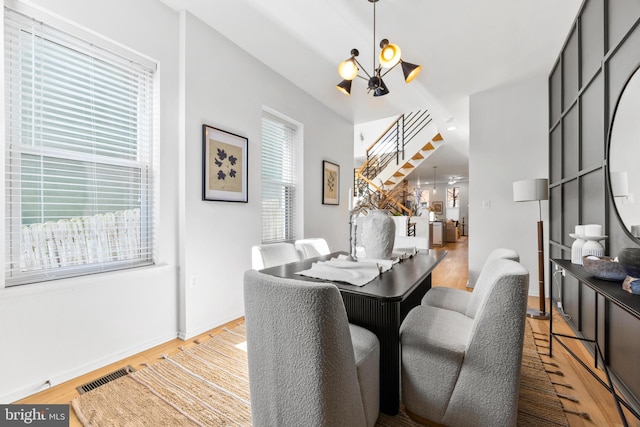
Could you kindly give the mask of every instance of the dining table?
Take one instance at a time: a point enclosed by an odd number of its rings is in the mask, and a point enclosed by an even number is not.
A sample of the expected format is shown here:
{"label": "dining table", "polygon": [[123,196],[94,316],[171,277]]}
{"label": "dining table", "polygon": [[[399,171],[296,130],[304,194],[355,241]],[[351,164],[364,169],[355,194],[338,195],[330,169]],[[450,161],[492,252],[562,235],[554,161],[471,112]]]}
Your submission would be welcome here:
{"label": "dining table", "polygon": [[381,273],[366,284],[359,286],[340,281],[332,281],[299,274],[311,268],[314,264],[348,256],[348,252],[338,252],[263,269],[259,272],[278,277],[310,282],[333,282],[340,291],[350,323],[366,328],[376,335],[380,343],[380,411],[390,415],[395,415],[399,412],[400,396],[400,387],[401,351],[399,330],[403,320],[411,309],[421,304],[422,298],[432,285],[431,273],[447,254],[447,250],[437,249],[428,249],[399,260],[387,271]]}

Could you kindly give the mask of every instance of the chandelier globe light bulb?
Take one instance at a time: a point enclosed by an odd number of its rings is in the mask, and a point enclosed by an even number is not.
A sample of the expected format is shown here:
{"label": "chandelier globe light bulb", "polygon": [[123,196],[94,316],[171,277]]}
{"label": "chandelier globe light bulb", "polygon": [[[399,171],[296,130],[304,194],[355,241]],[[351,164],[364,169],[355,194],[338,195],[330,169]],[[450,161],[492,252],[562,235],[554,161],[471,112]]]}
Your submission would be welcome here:
{"label": "chandelier globe light bulb", "polygon": [[356,78],[358,71],[358,67],[352,57],[340,63],[338,67],[338,72],[341,77],[345,80],[352,80]]}

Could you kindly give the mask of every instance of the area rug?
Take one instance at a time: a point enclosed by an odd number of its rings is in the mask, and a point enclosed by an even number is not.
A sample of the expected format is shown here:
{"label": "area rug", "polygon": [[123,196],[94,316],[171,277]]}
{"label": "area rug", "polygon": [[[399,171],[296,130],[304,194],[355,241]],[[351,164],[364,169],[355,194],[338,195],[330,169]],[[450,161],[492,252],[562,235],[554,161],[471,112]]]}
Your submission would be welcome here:
{"label": "area rug", "polygon": [[[76,398],[70,403],[84,427],[131,426],[206,426],[251,425],[246,347],[244,325],[239,325],[192,347],[109,383]],[[563,409],[537,352],[530,326],[527,321],[519,401],[518,426],[568,426]],[[380,415],[377,426],[382,427],[418,426],[401,409],[397,416]]]}

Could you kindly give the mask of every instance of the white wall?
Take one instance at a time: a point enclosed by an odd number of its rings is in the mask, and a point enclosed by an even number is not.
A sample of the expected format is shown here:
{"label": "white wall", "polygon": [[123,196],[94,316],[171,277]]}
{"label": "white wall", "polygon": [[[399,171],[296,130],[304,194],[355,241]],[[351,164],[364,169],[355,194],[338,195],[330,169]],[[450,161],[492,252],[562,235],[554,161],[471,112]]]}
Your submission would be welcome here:
{"label": "white wall", "polygon": [[[156,0],[113,0],[106,2],[95,0],[36,0],[42,7],[160,62],[160,128],[158,266],[59,281],[43,284],[0,289],[0,342],[4,343],[0,356],[0,403],[7,403],[43,389],[48,379],[54,385],[178,336],[188,337],[243,315],[242,280],[244,271],[251,266],[250,247],[260,243],[260,143],[262,106],[268,106],[304,124],[303,172],[301,195],[304,199],[301,237],[325,236],[333,250],[348,247],[347,194],[351,181],[353,127],[294,86],[192,16],[178,14]],[[201,127],[205,123],[249,138],[249,203],[201,202]],[[340,206],[321,205],[321,160],[328,160],[341,165]]]}
{"label": "white wall", "polygon": [[[392,123],[398,119],[398,116],[395,116],[368,122],[356,124],[353,127],[353,159],[366,159],[366,149],[370,146],[383,134]],[[363,160],[355,166],[360,166],[364,160]]]}
{"label": "white wall", "polygon": [[176,337],[178,311],[176,282],[177,274],[177,164],[178,70],[177,66],[178,40],[178,23],[175,13],[155,0],[114,0],[110,1],[36,0],[37,4],[155,60],[160,63],[160,119],[159,198],[159,224],[157,236],[158,266],[39,284],[0,289],[0,341],[3,347],[0,353],[0,402],[6,403],[43,389],[48,379],[54,385],[83,373]]}
{"label": "white wall", "polygon": [[[547,76],[540,77],[476,94],[470,97],[469,210],[471,236],[469,240],[469,283],[473,285],[487,256],[496,247],[506,247],[514,249],[520,254],[521,262],[530,272],[529,295],[538,295],[537,224],[539,213],[537,202],[514,203],[512,182],[524,179],[548,177],[548,121]],[[548,248],[548,201],[542,201],[542,211],[544,226],[544,247]],[[545,267],[548,278],[548,254],[545,250]]]}
{"label": "white wall", "polygon": [[[304,125],[304,150],[301,156],[304,167],[304,187],[298,196],[304,198],[304,227],[300,237],[324,236],[332,249],[346,249],[348,245],[347,192],[352,183],[352,144],[353,126],[321,105],[304,92],[271,70],[195,17],[187,13],[183,21],[185,36],[186,104],[185,161],[183,170],[185,185],[184,199],[185,213],[181,220],[183,229],[184,261],[180,276],[185,285],[180,330],[181,336],[193,336],[243,314],[242,273],[251,267],[250,247],[260,243],[260,190],[261,114],[264,105],[289,117]],[[201,200],[201,127],[203,123],[246,137],[249,141],[249,203],[207,202]],[[341,204],[337,206],[322,205],[322,159],[341,165]],[[191,286],[192,278],[196,278],[197,286]]]}

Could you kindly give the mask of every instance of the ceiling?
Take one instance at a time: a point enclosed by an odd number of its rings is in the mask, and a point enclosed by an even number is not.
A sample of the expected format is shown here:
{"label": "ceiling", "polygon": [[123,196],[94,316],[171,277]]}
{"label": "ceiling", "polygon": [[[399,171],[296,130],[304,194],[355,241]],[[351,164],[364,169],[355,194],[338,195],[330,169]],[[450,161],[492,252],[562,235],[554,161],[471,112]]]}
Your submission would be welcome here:
{"label": "ceiling", "polygon": [[[375,55],[379,52],[378,43],[383,37],[401,47],[403,60],[424,66],[420,75],[409,84],[405,84],[399,67],[391,71],[384,79],[390,94],[376,98],[366,93],[366,81],[355,79],[349,97],[334,88],[341,79],[337,73],[337,65],[349,57],[352,47],[360,51],[359,61],[371,74],[374,54],[373,23],[373,3],[366,0],[160,0],[175,10],[187,10],[350,122],[358,124],[423,109],[429,109],[445,141],[444,145],[419,168],[422,176],[433,176],[433,166],[437,164],[438,182],[446,182],[450,176],[468,177],[469,120],[469,95],[528,78],[549,74],[583,0],[381,0],[376,3],[376,24]],[[446,130],[451,126],[457,127],[454,131]]]}

